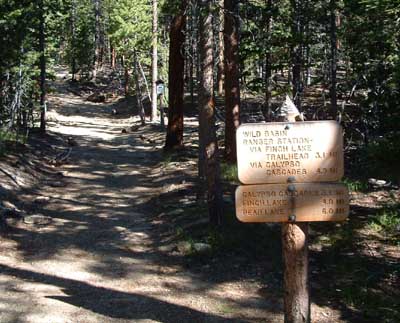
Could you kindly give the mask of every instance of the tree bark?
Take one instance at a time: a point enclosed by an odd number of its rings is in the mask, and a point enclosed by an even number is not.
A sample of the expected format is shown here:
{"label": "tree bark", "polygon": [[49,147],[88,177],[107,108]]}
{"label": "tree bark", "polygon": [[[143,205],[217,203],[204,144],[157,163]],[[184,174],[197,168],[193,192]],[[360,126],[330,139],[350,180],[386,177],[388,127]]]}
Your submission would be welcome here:
{"label": "tree bark", "polygon": [[265,25],[267,35],[266,36],[267,42],[266,40],[266,44],[265,69],[265,109],[264,116],[269,122],[272,114],[271,109],[271,82],[272,70],[271,63],[272,65],[271,58],[271,52],[272,46],[271,41],[271,27],[272,19],[271,15],[272,9],[272,0],[267,0],[266,4],[268,9],[267,10]]}
{"label": "tree bark", "polygon": [[40,132],[45,134],[46,130],[46,63],[45,42],[46,38],[45,37],[45,13],[44,4],[43,0],[41,0],[40,3],[39,31],[39,40],[40,62],[40,107],[41,111],[40,118]]}
{"label": "tree bark", "polygon": [[238,0],[225,0],[224,4],[225,8],[225,23],[224,27],[225,33],[225,92],[225,110],[226,116],[225,139],[225,157],[227,161],[232,163],[236,162],[237,157],[236,146],[236,130],[240,123],[240,95],[239,72],[239,33],[238,29],[239,25],[238,16]]}
{"label": "tree bark", "polygon": [[[215,226],[220,225],[222,220],[222,193],[220,179],[220,168],[218,154],[218,144],[216,136],[215,121],[214,85],[213,76],[213,17],[211,11],[212,0],[200,0],[200,42],[201,80],[199,88],[199,137],[200,135],[199,167],[204,167],[206,177],[207,189],[207,195],[210,223]],[[202,164],[202,157],[204,161]]]}
{"label": "tree bark", "polygon": [[330,30],[331,52],[331,84],[330,88],[331,108],[331,115],[333,119],[336,119],[338,114],[337,105],[337,44],[336,21],[336,0],[330,0]]}
{"label": "tree bark", "polygon": [[189,84],[190,98],[191,106],[194,106],[194,92],[195,88],[194,73],[194,68],[196,64],[195,62],[196,50],[196,38],[197,36],[195,28],[195,14],[196,12],[192,5],[189,7],[191,7],[189,11],[190,15],[187,15],[187,22],[189,29],[188,37],[189,49],[189,57],[185,58],[188,59],[189,63]]}
{"label": "tree bark", "polygon": [[181,5],[180,12],[174,18],[171,24],[170,33],[169,64],[169,83],[168,122],[165,149],[170,150],[182,147],[183,145],[183,127],[184,87],[184,52],[185,36],[184,32],[186,21],[185,11],[186,5],[186,1],[184,0]]}
{"label": "tree bark", "polygon": [[282,225],[282,240],[284,271],[284,323],[310,323],[310,304],[308,280],[308,223],[286,223]]}
{"label": "tree bark", "polygon": [[151,121],[156,120],[157,116],[157,87],[156,83],[158,79],[158,0],[153,0],[153,12],[152,47],[152,98]]}
{"label": "tree bark", "polygon": [[219,0],[219,20],[218,43],[218,48],[219,50],[218,55],[219,59],[218,64],[218,74],[217,78],[218,82],[218,94],[222,96],[224,93],[225,66],[224,51],[224,15],[225,17],[224,8],[224,0]]}
{"label": "tree bark", "polygon": [[112,46],[111,51],[111,68],[114,69],[116,68],[116,51],[114,46]]}
{"label": "tree bark", "polygon": [[129,75],[129,69],[124,55],[122,55],[121,58],[121,63],[124,70],[124,91],[125,97],[128,97],[129,93],[129,84],[130,80]]}
{"label": "tree bark", "polygon": [[147,80],[146,76],[142,67],[142,65],[138,59],[137,63],[141,73],[141,75],[145,84],[147,96],[148,96],[149,102],[151,102],[151,96],[150,91]]}
{"label": "tree bark", "polygon": [[76,71],[77,73],[76,62],[76,2],[77,1],[73,0],[71,2],[71,37],[72,35],[71,44],[71,55],[72,55],[71,59],[72,79],[74,81],[75,81]]}
{"label": "tree bark", "polygon": [[[198,89],[200,87],[201,71],[201,59],[200,50],[199,46],[194,46],[195,50],[195,56],[194,54],[195,63],[196,83]],[[202,0],[196,0],[195,3],[197,4],[195,8],[195,15],[194,13],[195,21],[197,26],[196,41],[198,45],[200,41],[200,32],[201,34],[200,27],[200,16],[201,8],[199,2]]]}
{"label": "tree bark", "polygon": [[303,32],[302,19],[303,15],[301,1],[303,0],[291,0],[293,13],[292,22],[292,31],[291,29],[293,39],[292,44],[292,76],[293,100],[297,108],[300,110],[301,106],[301,96],[302,92],[301,83],[302,61],[302,50]]}
{"label": "tree bark", "polygon": [[142,125],[145,125],[145,113],[142,101],[142,96],[140,84],[140,70],[138,62],[138,58],[136,52],[134,54],[134,64],[135,76],[136,96],[139,113]]}
{"label": "tree bark", "polygon": [[94,0],[95,22],[95,51],[94,58],[93,75],[93,79],[96,80],[97,74],[98,69],[99,69],[101,57],[101,50],[102,52],[101,45],[102,40],[101,21],[101,0]]}

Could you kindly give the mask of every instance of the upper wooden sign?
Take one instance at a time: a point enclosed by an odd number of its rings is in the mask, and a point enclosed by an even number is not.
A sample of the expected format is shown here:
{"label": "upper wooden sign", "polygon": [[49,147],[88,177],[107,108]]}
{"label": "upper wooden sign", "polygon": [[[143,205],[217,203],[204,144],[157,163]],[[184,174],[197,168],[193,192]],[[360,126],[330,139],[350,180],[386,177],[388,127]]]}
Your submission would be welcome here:
{"label": "upper wooden sign", "polygon": [[309,122],[282,122],[255,124],[243,124],[237,130],[237,142],[238,172],[239,180],[244,184],[278,183],[295,182],[327,182],[340,180],[344,173],[343,142],[342,127],[336,121],[311,121]]}
{"label": "upper wooden sign", "polygon": [[251,185],[239,186],[236,191],[236,214],[239,220],[243,222],[298,222],[321,221],[341,221],[347,218],[349,211],[349,193],[347,188],[344,184],[332,183],[304,183],[296,184],[281,184]]}

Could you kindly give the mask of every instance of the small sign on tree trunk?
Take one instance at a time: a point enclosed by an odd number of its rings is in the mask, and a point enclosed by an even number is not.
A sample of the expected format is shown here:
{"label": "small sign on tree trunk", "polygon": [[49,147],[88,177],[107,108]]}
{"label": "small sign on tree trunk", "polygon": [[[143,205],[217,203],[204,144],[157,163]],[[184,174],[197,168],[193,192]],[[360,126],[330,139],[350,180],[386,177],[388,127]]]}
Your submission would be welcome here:
{"label": "small sign on tree trunk", "polygon": [[158,80],[156,83],[156,88],[157,96],[163,95],[165,90],[164,82],[162,80]]}

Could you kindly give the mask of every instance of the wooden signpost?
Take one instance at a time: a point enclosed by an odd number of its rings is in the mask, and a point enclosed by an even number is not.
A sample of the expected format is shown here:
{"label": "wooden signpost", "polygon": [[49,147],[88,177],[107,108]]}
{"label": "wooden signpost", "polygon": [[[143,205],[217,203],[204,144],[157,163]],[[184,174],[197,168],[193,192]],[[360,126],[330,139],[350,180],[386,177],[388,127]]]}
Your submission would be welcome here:
{"label": "wooden signpost", "polygon": [[284,271],[284,307],[285,323],[311,322],[308,280],[308,222],[319,221],[344,221],[349,213],[349,192],[345,185],[333,182],[339,181],[344,174],[343,137],[341,126],[336,121],[313,121],[309,122],[284,122],[242,125],[237,130],[238,176],[243,185],[236,189],[236,215],[241,222],[282,222],[282,240]]}

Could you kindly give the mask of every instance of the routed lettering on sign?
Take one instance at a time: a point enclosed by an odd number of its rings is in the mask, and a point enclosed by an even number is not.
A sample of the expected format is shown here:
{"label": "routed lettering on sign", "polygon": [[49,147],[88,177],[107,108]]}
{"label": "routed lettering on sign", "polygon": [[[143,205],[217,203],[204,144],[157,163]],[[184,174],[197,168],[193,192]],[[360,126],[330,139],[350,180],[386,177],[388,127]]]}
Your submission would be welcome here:
{"label": "routed lettering on sign", "polygon": [[257,185],[239,186],[236,191],[236,213],[239,220],[243,222],[285,222],[294,221],[298,222],[319,221],[341,221],[347,218],[349,211],[349,193],[347,188],[344,184],[332,183],[296,183],[294,184],[279,184]]}
{"label": "routed lettering on sign", "polygon": [[343,137],[341,125],[334,121],[312,121],[294,123],[288,122],[253,124],[242,124],[237,131],[238,169],[239,180],[244,184],[279,183],[285,183],[290,179],[296,182],[331,182],[340,180],[344,173],[343,160]]}

